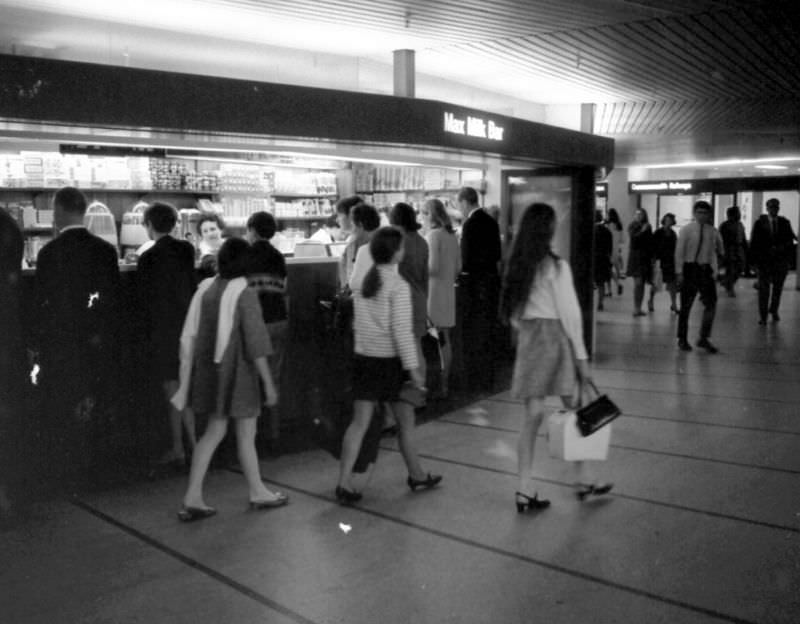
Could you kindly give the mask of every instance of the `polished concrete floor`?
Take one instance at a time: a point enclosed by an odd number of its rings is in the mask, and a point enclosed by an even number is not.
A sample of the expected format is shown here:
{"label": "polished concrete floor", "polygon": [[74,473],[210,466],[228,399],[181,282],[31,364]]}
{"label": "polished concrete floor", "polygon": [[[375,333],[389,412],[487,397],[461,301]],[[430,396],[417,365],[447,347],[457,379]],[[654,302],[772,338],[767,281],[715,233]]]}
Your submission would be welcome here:
{"label": "polished concrete floor", "polygon": [[[631,317],[630,282],[623,297],[612,297],[598,316],[595,379],[625,413],[614,425],[610,459],[596,466],[600,475],[616,483],[612,496],[580,504],[572,495],[570,467],[547,456],[544,437],[537,448],[536,467],[539,491],[554,501],[550,510],[518,516],[514,508],[516,435],[521,408],[504,393],[489,396],[419,427],[419,445],[426,467],[446,477],[440,489],[411,495],[395,441],[387,438],[369,491],[358,507],[341,508],[332,499],[338,464],[321,450],[294,454],[263,462],[264,479],[292,496],[288,507],[266,512],[247,512],[243,477],[227,469],[210,473],[206,499],[221,511],[215,518],[187,526],[174,517],[186,481],[178,477],[87,495],[75,501],[43,504],[26,525],[0,532],[0,622],[11,624],[41,623],[357,623],[612,622],[635,623],[800,622],[800,298],[791,275],[778,324],[757,326],[756,293],[749,280],[739,283],[737,299],[721,296],[713,338],[721,353],[678,352],[666,294],[658,295],[655,312],[643,318]],[[699,326],[699,309],[693,312],[690,332]]]}

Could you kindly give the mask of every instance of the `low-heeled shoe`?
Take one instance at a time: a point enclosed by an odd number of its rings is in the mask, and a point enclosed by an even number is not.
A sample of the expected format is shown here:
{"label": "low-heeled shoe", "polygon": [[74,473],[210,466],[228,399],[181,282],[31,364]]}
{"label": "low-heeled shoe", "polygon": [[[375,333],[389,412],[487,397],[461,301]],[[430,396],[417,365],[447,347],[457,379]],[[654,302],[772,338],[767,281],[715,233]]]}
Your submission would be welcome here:
{"label": "low-heeled shoe", "polygon": [[249,510],[262,510],[274,508],[286,505],[288,503],[289,499],[288,495],[278,492],[274,499],[267,499],[249,502]]}
{"label": "low-heeled shoe", "polygon": [[213,516],[217,513],[217,509],[211,507],[205,508],[187,506],[183,506],[178,512],[178,517],[181,522],[192,522],[208,518]]}

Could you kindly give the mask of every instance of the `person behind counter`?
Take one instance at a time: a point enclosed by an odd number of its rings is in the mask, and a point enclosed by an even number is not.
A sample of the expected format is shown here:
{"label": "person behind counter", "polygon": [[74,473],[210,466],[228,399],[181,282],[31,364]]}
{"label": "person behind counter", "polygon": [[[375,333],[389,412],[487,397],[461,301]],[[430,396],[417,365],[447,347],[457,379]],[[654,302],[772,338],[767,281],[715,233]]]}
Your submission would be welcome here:
{"label": "person behind counter", "polygon": [[[272,214],[261,210],[251,215],[247,222],[247,240],[251,243],[250,258],[247,269],[248,285],[257,295],[261,305],[262,317],[272,344],[272,353],[269,357],[269,365],[276,382],[279,386],[281,377],[288,334],[288,316],[287,271],[285,257],[270,242],[276,231],[276,222]],[[277,440],[280,421],[277,405],[270,407],[267,424],[267,435],[270,440]]]}
{"label": "person behind counter", "polygon": [[224,221],[218,214],[211,212],[206,212],[201,215],[197,222],[196,228],[199,236],[198,247],[200,259],[200,273],[202,277],[211,277],[217,272],[216,260],[216,256],[220,248],[224,241],[222,234],[225,227]]}
{"label": "person behind counter", "polygon": [[255,444],[257,421],[263,404],[274,406],[279,399],[267,359],[271,352],[270,339],[262,319],[257,294],[247,286],[246,274],[250,256],[250,246],[244,239],[230,237],[221,247],[218,254],[219,275],[202,281],[191,302],[181,337],[181,357],[180,386],[172,401],[178,410],[190,404],[196,413],[208,414],[208,425],[193,454],[188,486],[178,516],[185,523],[210,517],[217,511],[206,504],[203,495],[203,482],[213,455],[226,434],[229,420],[234,420],[239,459],[249,490],[250,509],[258,510],[284,505],[289,499],[284,493],[270,491],[262,482]]}
{"label": "person behind counter", "polygon": [[[179,342],[184,319],[196,287],[194,263],[194,248],[190,242],[174,239],[171,235],[177,221],[178,213],[173,205],[155,201],[144,212],[144,225],[154,244],[141,255],[138,262],[137,277],[143,338],[146,344],[149,369],[168,400],[177,392],[179,373]],[[193,452],[196,442],[194,415],[190,408],[180,411],[170,405],[169,419],[171,436],[171,447],[158,463],[183,467],[186,460],[186,451]],[[184,431],[188,447],[185,452],[183,441]]]}
{"label": "person behind counter", "polygon": [[38,256],[35,283],[36,328],[33,348],[38,351],[40,370],[39,383],[44,400],[43,413],[48,419],[50,480],[72,492],[87,484],[89,427],[97,401],[106,398],[114,360],[112,352],[117,320],[120,277],[117,250],[113,245],[87,231],[83,219],[88,206],[85,196],[75,187],[63,187],[53,197],[54,223],[59,233],[57,237],[42,248]]}

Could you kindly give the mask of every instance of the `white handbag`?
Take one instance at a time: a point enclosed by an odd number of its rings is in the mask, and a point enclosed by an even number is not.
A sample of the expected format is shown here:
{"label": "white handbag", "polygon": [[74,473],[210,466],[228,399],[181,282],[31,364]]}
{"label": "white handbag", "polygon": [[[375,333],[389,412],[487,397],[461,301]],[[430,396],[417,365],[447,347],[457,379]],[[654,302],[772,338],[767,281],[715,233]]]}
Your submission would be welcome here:
{"label": "white handbag", "polygon": [[547,424],[548,448],[550,455],[555,458],[570,461],[597,460],[606,460],[610,443],[612,424],[607,424],[589,436],[583,436],[577,425],[577,417],[575,412],[571,410],[559,410],[549,416]]}

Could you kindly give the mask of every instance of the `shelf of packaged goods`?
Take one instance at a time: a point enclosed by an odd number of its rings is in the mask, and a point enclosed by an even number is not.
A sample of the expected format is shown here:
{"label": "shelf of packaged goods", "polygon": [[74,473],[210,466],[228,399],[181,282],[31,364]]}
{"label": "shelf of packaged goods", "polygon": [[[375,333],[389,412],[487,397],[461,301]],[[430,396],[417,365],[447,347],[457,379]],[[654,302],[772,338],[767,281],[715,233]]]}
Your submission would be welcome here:
{"label": "shelf of packaged goods", "polygon": [[332,199],[338,196],[336,193],[322,194],[310,194],[288,193],[284,193],[274,192],[269,195],[275,198],[302,199]]}
{"label": "shelf of packaged goods", "polygon": [[53,233],[54,229],[54,225],[34,225],[22,228],[23,233],[27,234],[46,233]]}
{"label": "shelf of packaged goods", "polygon": [[273,215],[276,220],[283,221],[315,221],[324,220],[334,215],[332,214],[328,214],[326,215],[319,215],[311,216],[307,215],[299,216],[287,216]]}
{"label": "shelf of packaged goods", "polygon": [[391,189],[369,190],[358,190],[354,192],[358,195],[369,194],[403,193],[456,193],[460,190],[459,188],[439,189],[418,189]]}
{"label": "shelf of packaged goods", "polygon": [[[211,196],[219,193],[215,191],[192,190],[180,189],[130,189],[87,187],[76,187],[85,194],[100,193],[127,194],[145,195],[152,194],[186,195],[203,196]],[[62,187],[0,187],[0,192],[6,192],[29,193],[33,194],[50,192],[54,193]]]}

